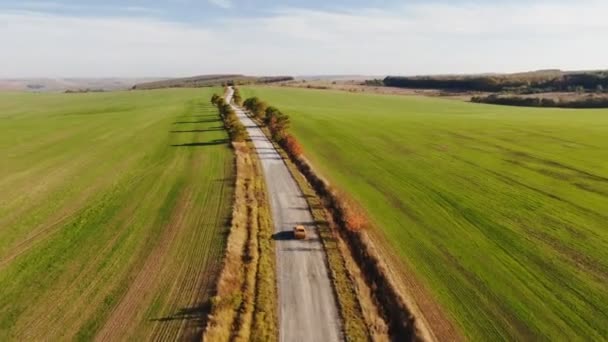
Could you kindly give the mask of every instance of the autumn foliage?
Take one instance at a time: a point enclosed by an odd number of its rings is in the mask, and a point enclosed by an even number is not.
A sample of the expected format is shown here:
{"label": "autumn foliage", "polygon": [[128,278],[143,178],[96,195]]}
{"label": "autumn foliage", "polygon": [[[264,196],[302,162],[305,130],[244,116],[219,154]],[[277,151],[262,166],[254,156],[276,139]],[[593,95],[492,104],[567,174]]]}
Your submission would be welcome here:
{"label": "autumn foliage", "polygon": [[296,157],[300,157],[302,154],[303,150],[301,145],[297,140],[296,138],[289,134],[287,134],[281,141],[281,145],[286,151],[289,155]]}
{"label": "autumn foliage", "polygon": [[343,218],[346,228],[352,231],[358,231],[364,228],[368,223],[365,215],[362,210],[352,203],[341,201],[340,206],[342,210]]}

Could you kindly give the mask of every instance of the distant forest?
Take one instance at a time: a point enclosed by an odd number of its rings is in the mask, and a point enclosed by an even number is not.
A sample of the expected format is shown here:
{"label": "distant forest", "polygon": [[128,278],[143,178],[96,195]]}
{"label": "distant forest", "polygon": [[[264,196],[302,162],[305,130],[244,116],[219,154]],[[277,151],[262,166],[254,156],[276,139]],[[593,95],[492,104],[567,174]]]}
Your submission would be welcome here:
{"label": "distant forest", "polygon": [[422,76],[410,77],[388,76],[382,81],[385,86],[405,88],[430,89],[457,91],[505,92],[516,94],[531,94],[545,92],[576,92],[587,91],[602,92],[608,88],[608,71],[570,72],[565,72],[557,70],[547,70],[526,73],[497,75],[457,76]]}
{"label": "distant forest", "polygon": [[513,106],[538,107],[550,107],[573,108],[608,108],[608,97],[597,97],[590,94],[585,97],[570,99],[558,99],[533,97],[513,96],[502,96],[495,94],[487,96],[475,96],[471,98],[471,102]]}

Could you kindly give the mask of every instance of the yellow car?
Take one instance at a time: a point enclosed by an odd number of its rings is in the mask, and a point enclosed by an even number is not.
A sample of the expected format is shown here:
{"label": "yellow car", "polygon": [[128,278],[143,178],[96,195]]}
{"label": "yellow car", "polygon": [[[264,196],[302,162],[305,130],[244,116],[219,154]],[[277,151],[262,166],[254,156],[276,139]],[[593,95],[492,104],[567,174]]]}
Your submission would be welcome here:
{"label": "yellow car", "polygon": [[294,235],[295,239],[299,240],[303,240],[306,239],[307,235],[307,233],[305,227],[301,225],[299,225],[294,227]]}

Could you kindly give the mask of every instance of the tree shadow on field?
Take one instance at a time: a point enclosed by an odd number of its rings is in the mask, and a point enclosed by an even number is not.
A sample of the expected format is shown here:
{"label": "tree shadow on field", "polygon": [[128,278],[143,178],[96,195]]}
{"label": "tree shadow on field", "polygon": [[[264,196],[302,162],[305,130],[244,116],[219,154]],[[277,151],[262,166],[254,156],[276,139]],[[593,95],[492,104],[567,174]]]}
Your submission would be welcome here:
{"label": "tree shadow on field", "polygon": [[211,304],[208,300],[199,306],[183,308],[179,310],[174,314],[169,316],[158,318],[153,318],[149,320],[161,324],[166,323],[168,324],[175,321],[179,321],[185,328],[179,340],[190,341],[200,341],[203,334],[203,327],[205,327],[207,323],[209,313],[211,309]]}
{"label": "tree shadow on field", "polygon": [[201,119],[197,121],[176,121],[172,123],[174,124],[190,124],[205,123],[220,122],[220,119],[218,118],[214,118],[216,119]]}
{"label": "tree shadow on field", "polygon": [[221,131],[225,130],[221,127],[212,127],[214,128],[204,129],[184,130],[174,130],[168,131],[171,133],[197,133],[208,132],[217,131]]}
{"label": "tree shadow on field", "polygon": [[173,321],[178,320],[186,320],[200,322],[204,322],[209,311],[211,306],[209,300],[199,306],[179,309],[178,312],[170,316],[163,317],[150,319],[150,321],[161,322]]}
{"label": "tree shadow on field", "polygon": [[174,144],[170,146],[174,147],[199,147],[206,146],[223,145],[228,143],[228,139],[217,139],[212,141],[206,142],[196,142],[180,144]]}
{"label": "tree shadow on field", "polygon": [[176,120],[183,120],[196,119],[200,119],[219,118],[219,114],[220,113],[216,112],[212,114],[211,113],[207,114],[203,113],[198,113],[180,116],[176,117]]}

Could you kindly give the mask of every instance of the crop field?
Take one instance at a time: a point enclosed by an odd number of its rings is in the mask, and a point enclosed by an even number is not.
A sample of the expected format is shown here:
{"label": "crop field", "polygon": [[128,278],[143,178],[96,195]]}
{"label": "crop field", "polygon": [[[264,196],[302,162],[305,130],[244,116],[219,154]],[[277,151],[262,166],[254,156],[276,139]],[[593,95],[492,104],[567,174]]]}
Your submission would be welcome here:
{"label": "crop field", "polygon": [[232,202],[234,169],[233,156],[216,110],[207,102],[214,89],[76,94],[48,94],[0,93],[0,340],[64,340],[100,338],[108,340],[133,340],[190,338],[200,336],[210,294],[221,263]]}
{"label": "crop field", "polygon": [[353,94],[343,92],[259,87],[242,88],[245,97],[256,96],[292,116],[292,130],[304,147],[304,153],[321,173],[365,208],[375,227],[371,232],[383,238],[384,245],[429,291],[465,337],[475,340],[527,340],[541,338],[549,340],[603,340],[608,338],[608,187],[608,110],[535,109],[484,105],[432,98]]}

